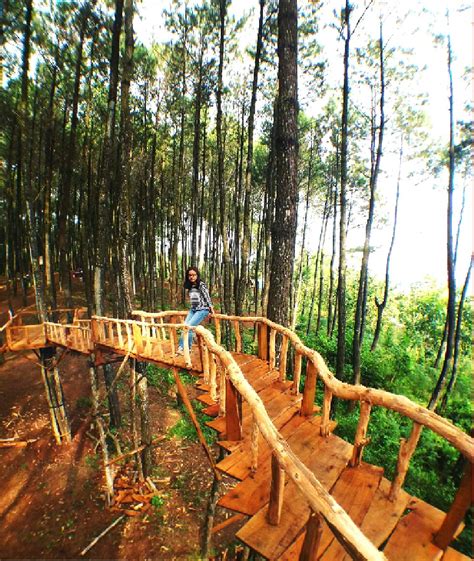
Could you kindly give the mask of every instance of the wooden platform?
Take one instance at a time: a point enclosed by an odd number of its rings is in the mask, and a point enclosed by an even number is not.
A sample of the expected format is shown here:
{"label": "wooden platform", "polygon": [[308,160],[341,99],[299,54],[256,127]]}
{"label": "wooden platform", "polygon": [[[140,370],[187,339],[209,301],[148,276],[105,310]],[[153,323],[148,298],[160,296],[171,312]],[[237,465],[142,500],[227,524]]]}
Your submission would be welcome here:
{"label": "wooden platform", "polygon": [[[314,393],[304,408],[306,415],[301,414],[302,397],[293,391],[292,382],[282,380],[279,370],[270,367],[269,362],[240,352],[232,352],[232,356],[239,366],[245,378],[258,394],[273,424],[292,450],[368,538],[390,561],[464,561],[469,558],[449,547],[443,552],[432,541],[446,514],[401,490],[395,501],[389,499],[390,483],[383,475],[382,468],[365,463],[352,467],[348,466],[353,452],[353,445],[333,434],[337,423],[325,420],[324,427],[330,431],[326,437],[321,435],[322,419],[316,406],[311,410]],[[235,486],[219,498],[218,505],[249,518],[235,536],[266,559],[290,561],[299,559],[306,539],[306,529],[311,513],[309,504],[295,483],[288,479],[284,488],[281,518],[278,525],[270,524],[267,517],[272,471],[271,463],[272,451],[261,434],[258,438],[257,469],[253,470],[254,454],[252,450],[251,434],[253,421],[251,409],[247,402],[242,403],[241,440],[228,439],[226,415],[219,416],[219,405],[211,398],[209,383],[201,376],[195,384],[202,393],[199,398],[215,418],[207,424],[219,434],[219,445],[229,454],[216,465],[220,471],[235,479]],[[187,369],[200,376],[208,359],[199,345],[192,345],[189,362],[175,353],[180,326],[172,325],[170,333],[160,336],[160,324],[111,319],[106,326],[107,317],[103,322],[91,338],[93,327],[85,320],[69,325],[54,324],[15,326],[10,332],[9,349],[16,350],[39,348],[52,344],[64,346],[81,353],[102,352],[132,357],[168,368]],[[310,559],[326,561],[347,561],[351,558],[327,523],[322,523],[317,551]],[[218,374],[214,381],[217,387],[221,378]]]}

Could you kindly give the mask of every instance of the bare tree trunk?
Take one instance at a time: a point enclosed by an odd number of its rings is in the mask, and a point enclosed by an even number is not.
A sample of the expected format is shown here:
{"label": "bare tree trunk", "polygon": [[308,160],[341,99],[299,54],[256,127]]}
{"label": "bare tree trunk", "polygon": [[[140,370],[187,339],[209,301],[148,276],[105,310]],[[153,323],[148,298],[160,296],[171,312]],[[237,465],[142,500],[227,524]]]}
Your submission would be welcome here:
{"label": "bare tree trunk", "polygon": [[376,133],[375,120],[375,107],[372,127],[371,158],[370,191],[369,210],[366,225],[366,229],[362,260],[361,266],[354,324],[354,329],[352,355],[352,360],[354,379],[354,384],[361,384],[361,350],[363,341],[367,302],[368,277],[370,250],[371,233],[374,219],[377,185],[381,159],[385,122],[384,109],[385,87],[384,56],[384,48],[382,26],[380,21],[379,54],[380,76],[380,84],[379,117],[377,143],[376,153],[374,155],[375,137]]}
{"label": "bare tree trunk", "polygon": [[236,301],[236,315],[242,314],[243,305],[248,289],[248,273],[249,247],[251,234],[250,223],[250,202],[252,182],[253,148],[253,141],[255,116],[259,70],[261,54],[263,46],[263,16],[265,0],[259,0],[260,10],[256,50],[254,66],[251,101],[249,112],[247,138],[247,152],[245,178],[244,209],[244,217],[240,279],[239,296]]}
{"label": "bare tree trunk", "polygon": [[120,281],[125,317],[130,317],[133,309],[132,298],[131,268],[130,257],[132,248],[131,237],[131,222],[132,218],[131,207],[131,194],[132,190],[131,179],[131,172],[132,128],[130,110],[130,85],[133,75],[134,66],[133,57],[134,48],[133,21],[134,5],[133,0],[125,0],[124,10],[125,36],[125,47],[123,65],[121,89],[121,148],[118,174],[119,178],[118,182],[120,191],[119,206],[119,267]]}
{"label": "bare tree trunk", "polygon": [[305,211],[303,223],[303,230],[298,267],[296,278],[296,284],[294,291],[293,301],[294,303],[291,316],[291,329],[294,330],[295,328],[299,304],[299,296],[302,279],[303,265],[303,261],[305,246],[308,216],[312,178],[313,153],[314,141],[313,134],[311,134],[310,149],[308,168],[308,179],[306,197]]}
{"label": "bare tree trunk", "polygon": [[298,134],[297,125],[298,109],[297,52],[298,48],[297,35],[297,0],[280,0],[278,18],[278,53],[279,59],[278,80],[279,86],[276,137],[277,190],[275,219],[272,226],[272,259],[268,305],[268,318],[283,325],[289,325],[289,306],[292,289],[293,270],[297,222],[298,189],[297,178],[298,152]]}
{"label": "bare tree trunk", "polygon": [[219,0],[220,28],[219,55],[218,80],[216,97],[217,103],[217,116],[216,125],[217,147],[217,175],[220,209],[220,236],[222,244],[223,272],[223,291],[222,300],[224,312],[228,314],[232,313],[231,276],[231,262],[228,238],[228,221],[226,205],[226,188],[224,182],[224,147],[222,125],[222,106],[223,84],[224,51],[225,33],[225,24],[227,9],[227,4],[226,0]]}
{"label": "bare tree trunk", "polygon": [[377,308],[377,317],[376,326],[373,339],[371,346],[371,352],[376,349],[380,336],[382,323],[383,313],[388,301],[390,276],[390,263],[396,235],[398,215],[400,188],[402,163],[403,155],[403,136],[402,134],[399,156],[399,169],[398,173],[396,197],[395,203],[394,220],[391,241],[387,256],[385,274],[385,281],[383,298],[381,302],[375,296],[375,301]]}
{"label": "bare tree trunk", "polygon": [[448,325],[446,348],[442,369],[428,404],[428,408],[434,409],[438,401],[445,384],[447,375],[452,366],[455,336],[456,314],[456,290],[453,233],[453,204],[455,161],[454,132],[453,89],[452,68],[452,55],[450,38],[448,35],[448,63],[449,89],[450,93],[449,98],[450,136],[449,143],[449,168],[447,216],[447,267],[448,289],[447,317]]}
{"label": "bare tree trunk", "polygon": [[445,411],[449,397],[456,381],[457,375],[457,366],[459,355],[459,347],[461,335],[462,323],[462,317],[464,304],[469,284],[472,266],[472,258],[471,258],[465,279],[460,299],[458,306],[456,326],[454,348],[454,355],[452,371],[441,405],[439,408],[441,412]]}
{"label": "bare tree trunk", "polygon": [[350,13],[353,7],[349,4],[349,0],[346,0],[344,15],[344,24],[346,31],[344,54],[344,76],[342,116],[341,163],[340,208],[339,261],[337,298],[338,304],[338,323],[337,342],[336,375],[339,379],[343,379],[344,374],[345,356],[346,312],[345,292],[346,290],[346,228],[347,212],[346,191],[347,187],[348,151],[348,117],[349,95],[349,62],[351,31],[350,24]]}

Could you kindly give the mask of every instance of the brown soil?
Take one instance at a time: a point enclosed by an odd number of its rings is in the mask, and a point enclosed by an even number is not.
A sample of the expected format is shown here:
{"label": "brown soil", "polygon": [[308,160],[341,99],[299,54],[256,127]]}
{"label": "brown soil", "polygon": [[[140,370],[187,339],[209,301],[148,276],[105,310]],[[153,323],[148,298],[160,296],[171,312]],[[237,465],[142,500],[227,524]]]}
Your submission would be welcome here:
{"label": "brown soil", "polygon": [[[163,506],[155,506],[135,517],[126,517],[81,558],[80,552],[121,514],[105,507],[104,484],[100,453],[96,446],[96,432],[90,412],[90,390],[86,357],[67,352],[59,367],[74,440],[69,444],[57,445],[52,434],[43,384],[37,357],[33,352],[4,354],[4,363],[0,365],[0,439],[14,438],[31,441],[23,448],[9,447],[0,448],[0,538],[2,559],[76,559],[80,558],[146,560],[199,559],[200,541],[212,479],[212,473],[201,446],[196,442],[175,437],[165,439],[154,450],[154,478],[163,498]],[[150,387],[150,400],[153,436],[165,435],[182,416],[173,397],[159,392],[157,388]],[[213,536],[213,548],[217,559],[232,559],[235,525]],[[4,285],[0,290],[0,325],[7,319],[6,293]],[[121,396],[123,414],[127,418],[127,396],[125,391]],[[120,432],[121,443],[129,443],[126,424]],[[215,524],[230,516],[218,509]],[[133,472],[134,467],[131,462],[127,468]]]}

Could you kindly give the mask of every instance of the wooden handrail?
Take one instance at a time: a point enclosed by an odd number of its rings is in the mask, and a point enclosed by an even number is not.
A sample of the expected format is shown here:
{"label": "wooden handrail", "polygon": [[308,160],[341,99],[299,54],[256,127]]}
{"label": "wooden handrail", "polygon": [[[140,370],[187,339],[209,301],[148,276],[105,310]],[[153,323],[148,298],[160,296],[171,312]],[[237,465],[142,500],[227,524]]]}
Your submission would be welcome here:
{"label": "wooden handrail", "polygon": [[280,466],[297,486],[305,496],[314,512],[321,513],[330,526],[334,528],[348,542],[343,544],[350,551],[356,551],[359,559],[375,561],[387,559],[383,553],[379,551],[361,531],[348,515],[324,488],[314,475],[292,451],[288,444],[279,433],[272,422],[261,399],[250,384],[245,378],[231,354],[216,343],[211,333],[202,326],[197,326],[196,330],[205,340],[210,351],[218,356],[221,362],[225,367],[232,384],[246,400],[250,407],[260,431],[277,458]]}
{"label": "wooden handrail", "polygon": [[[316,378],[324,383],[324,394],[321,427],[322,434],[329,433],[329,411],[332,397],[361,402],[361,415],[351,463],[357,464],[367,441],[366,433],[371,407],[377,405],[397,412],[413,420],[415,425],[428,427],[456,447],[471,463],[474,459],[474,439],[442,417],[402,396],[360,385],[355,386],[340,381],[331,373],[320,354],[304,345],[296,333],[263,317],[253,316],[242,317],[222,314],[214,314],[217,342],[209,330],[202,325],[193,327],[174,321],[187,315],[186,311],[179,310],[153,313],[138,311],[132,314],[141,320],[121,319],[94,315],[89,325],[45,323],[43,328],[54,327],[55,335],[59,336],[58,329],[85,333],[88,343],[91,347],[105,338],[112,337],[112,327],[117,331],[117,336],[123,332],[121,326],[125,326],[127,346],[134,345],[138,355],[145,347],[143,339],[155,338],[152,329],[160,329],[163,335],[168,328],[172,344],[178,330],[195,331],[209,355],[206,361],[208,365],[211,393],[216,400],[216,358],[221,365],[220,398],[220,413],[225,412],[225,406],[236,410],[236,391],[246,400],[252,413],[254,428],[252,428],[253,454],[252,466],[256,467],[258,430],[268,443],[279,465],[304,494],[314,513],[322,515],[338,539],[342,540],[344,547],[357,559],[377,560],[385,559],[384,555],[366,538],[345,512],[293,452],[274,426],[259,396],[246,379],[232,355],[220,345],[219,338],[222,320],[232,322],[236,336],[237,348],[241,346],[240,322],[259,326],[259,352],[276,367],[274,353],[275,337],[278,332],[282,337],[281,351],[283,355],[279,366],[281,378],[286,374],[286,353],[288,344],[293,345],[296,353],[293,391],[297,392],[302,358],[306,359],[309,384],[304,393],[302,411],[309,415],[313,403]],[[13,330],[39,326],[13,326],[14,320],[19,316],[13,316],[1,329]],[[235,425],[234,431],[239,439],[239,426]],[[159,324],[145,320],[160,318]],[[270,358],[268,354],[268,337],[270,337]],[[163,322],[165,318],[170,318],[168,323]]]}

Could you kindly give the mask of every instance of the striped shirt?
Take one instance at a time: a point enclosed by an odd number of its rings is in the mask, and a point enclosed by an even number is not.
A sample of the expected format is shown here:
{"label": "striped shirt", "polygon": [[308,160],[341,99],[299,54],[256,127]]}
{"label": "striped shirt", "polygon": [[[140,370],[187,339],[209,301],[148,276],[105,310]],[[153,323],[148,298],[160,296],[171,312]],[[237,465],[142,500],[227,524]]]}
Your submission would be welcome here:
{"label": "striped shirt", "polygon": [[212,304],[208,289],[204,282],[201,282],[198,288],[194,286],[189,290],[189,294],[191,306],[192,310],[211,310]]}

